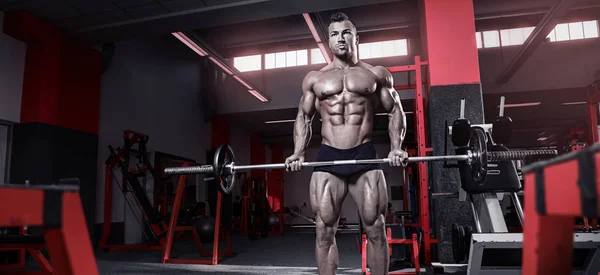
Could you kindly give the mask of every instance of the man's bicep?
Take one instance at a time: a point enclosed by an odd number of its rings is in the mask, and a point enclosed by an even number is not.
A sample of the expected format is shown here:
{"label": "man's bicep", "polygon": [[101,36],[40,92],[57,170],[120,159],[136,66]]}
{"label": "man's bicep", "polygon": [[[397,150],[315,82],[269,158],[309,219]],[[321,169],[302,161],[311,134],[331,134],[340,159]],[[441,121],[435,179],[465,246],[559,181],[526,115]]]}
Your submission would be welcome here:
{"label": "man's bicep", "polygon": [[401,109],[401,104],[399,96],[397,92],[393,87],[391,88],[382,87],[380,90],[380,94],[379,98],[382,105],[386,112],[391,112],[397,109]]}
{"label": "man's bicep", "polygon": [[312,117],[312,116],[316,110],[315,104],[316,96],[313,91],[314,77],[315,77],[313,72],[309,72],[303,80],[302,85],[302,92],[303,94],[300,101],[299,111],[308,116]]}
{"label": "man's bicep", "polygon": [[304,91],[300,102],[299,111],[303,113],[305,115],[312,117],[314,114],[316,110],[315,105],[316,96],[313,92],[309,90],[310,91]]}

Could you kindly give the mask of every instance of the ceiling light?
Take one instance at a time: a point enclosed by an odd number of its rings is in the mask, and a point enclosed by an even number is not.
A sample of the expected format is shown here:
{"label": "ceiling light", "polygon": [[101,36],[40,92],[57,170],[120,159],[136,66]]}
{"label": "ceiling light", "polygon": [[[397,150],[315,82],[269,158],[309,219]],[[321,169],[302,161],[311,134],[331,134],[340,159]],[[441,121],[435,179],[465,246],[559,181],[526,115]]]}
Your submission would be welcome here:
{"label": "ceiling light", "polygon": [[[523,103],[509,104],[504,104],[504,108],[519,107],[525,107],[536,106],[541,104],[541,102],[531,102],[527,103]],[[498,108],[501,106],[499,105],[496,107]]]}
{"label": "ceiling light", "polygon": [[281,120],[267,121],[264,123],[269,124],[284,123],[294,122],[297,120],[293,119],[289,119],[291,120]]}
{"label": "ceiling light", "polygon": [[226,73],[230,75],[232,75],[233,74],[230,69],[229,69],[219,61],[215,58],[211,56],[209,59],[218,66]]}
{"label": "ceiling light", "polygon": [[175,32],[171,34],[177,38],[191,49],[201,56],[207,56],[208,54],[205,50],[195,43],[188,37],[185,34],[181,32]]}
{"label": "ceiling light", "polygon": [[248,92],[250,93],[261,101],[263,102],[267,102],[269,101],[268,98],[267,98],[257,91],[253,89],[249,89]]}
{"label": "ceiling light", "polygon": [[547,137],[541,137],[536,140],[538,141],[544,141],[548,139]]}
{"label": "ceiling light", "polygon": [[233,75],[234,80],[235,79],[247,88],[247,89],[252,90],[253,88],[238,76],[237,75]]}
{"label": "ceiling light", "polygon": [[578,102],[571,102],[561,103],[561,105],[566,105],[564,106],[571,105],[577,105],[586,104],[588,103],[584,101],[580,101]]}

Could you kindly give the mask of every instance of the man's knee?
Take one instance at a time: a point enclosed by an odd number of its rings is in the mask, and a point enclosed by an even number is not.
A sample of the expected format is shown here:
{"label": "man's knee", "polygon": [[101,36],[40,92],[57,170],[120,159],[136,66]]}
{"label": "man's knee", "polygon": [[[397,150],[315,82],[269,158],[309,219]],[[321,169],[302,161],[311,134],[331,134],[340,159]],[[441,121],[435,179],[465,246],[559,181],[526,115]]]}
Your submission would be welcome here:
{"label": "man's knee", "polygon": [[377,239],[384,238],[385,236],[385,221],[383,215],[378,215],[378,217],[376,218],[372,218],[372,222],[370,223],[365,223],[364,228],[368,238],[371,239]]}
{"label": "man's knee", "polygon": [[335,223],[333,224],[328,224],[326,223],[322,220],[318,219],[316,223],[316,227],[317,243],[319,247],[329,247],[334,243],[335,237]]}

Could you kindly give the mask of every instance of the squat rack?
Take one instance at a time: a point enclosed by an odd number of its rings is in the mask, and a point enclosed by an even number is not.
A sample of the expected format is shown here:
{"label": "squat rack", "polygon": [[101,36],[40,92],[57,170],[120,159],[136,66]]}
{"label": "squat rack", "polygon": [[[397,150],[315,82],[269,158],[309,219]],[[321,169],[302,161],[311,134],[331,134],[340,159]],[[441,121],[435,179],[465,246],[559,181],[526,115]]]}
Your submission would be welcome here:
{"label": "squat rack", "polygon": [[[432,148],[426,146],[425,115],[425,109],[429,87],[427,69],[428,61],[421,61],[420,56],[415,56],[413,65],[387,67],[388,71],[392,73],[406,72],[408,76],[408,84],[393,85],[395,90],[403,90],[414,89],[415,93],[414,106],[415,140],[417,143],[415,154],[420,157],[427,156],[427,153],[432,152]],[[401,240],[392,240],[391,233],[387,229],[386,234],[390,244],[404,244],[413,246],[413,260],[416,268],[414,272],[389,272],[389,274],[420,274],[419,255],[419,251],[421,250],[418,246],[422,243],[424,254],[424,266],[431,266],[431,243],[437,243],[437,240],[431,238],[431,233],[429,201],[429,188],[427,166],[426,162],[416,162],[418,178],[418,220],[410,225],[420,228],[422,233],[422,238],[420,242],[414,233],[411,239]],[[370,274],[366,269],[366,244],[367,240],[365,236],[361,236],[362,271],[366,274]],[[407,201],[407,184],[410,182],[403,176],[404,201]],[[411,83],[412,72],[414,72],[414,83]],[[406,207],[407,203],[402,204]]]}
{"label": "squat rack", "polygon": [[[425,75],[425,81],[423,78],[423,68],[425,68],[424,72],[427,72],[428,65],[428,61],[421,61],[420,56],[414,56],[414,65],[387,67],[391,73],[400,72],[408,72],[408,85],[396,85],[393,87],[397,90],[414,89],[415,93],[413,117],[415,125],[415,140],[417,143],[417,156],[426,156],[428,152],[432,152],[432,148],[426,146],[425,116],[424,116],[429,84],[427,80],[428,74]],[[422,234],[422,239],[425,261],[426,266],[431,264],[431,244],[436,242],[431,237],[431,231],[429,209],[429,190],[427,166],[427,162],[417,162],[417,167],[419,184],[418,195],[418,201],[419,215],[417,223],[416,221],[417,226],[421,228]],[[414,70],[414,84],[411,84],[411,75]]]}

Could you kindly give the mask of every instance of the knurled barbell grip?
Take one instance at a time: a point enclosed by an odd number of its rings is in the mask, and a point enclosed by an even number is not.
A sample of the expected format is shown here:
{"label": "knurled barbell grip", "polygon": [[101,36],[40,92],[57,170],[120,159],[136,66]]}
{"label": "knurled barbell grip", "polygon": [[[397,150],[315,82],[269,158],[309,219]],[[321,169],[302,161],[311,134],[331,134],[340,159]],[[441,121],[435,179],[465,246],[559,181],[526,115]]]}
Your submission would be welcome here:
{"label": "knurled barbell grip", "polygon": [[539,150],[524,150],[502,151],[495,151],[487,153],[488,157],[488,161],[494,162],[497,161],[520,160],[522,160],[528,157],[534,156],[538,157],[549,156],[555,156],[558,154],[557,150],[545,149],[541,149]]}
{"label": "knurled barbell grip", "polygon": [[177,167],[173,167],[165,168],[164,170],[164,174],[167,175],[175,175],[196,174],[204,174],[213,173],[214,169],[212,165],[203,165],[201,166]]}

